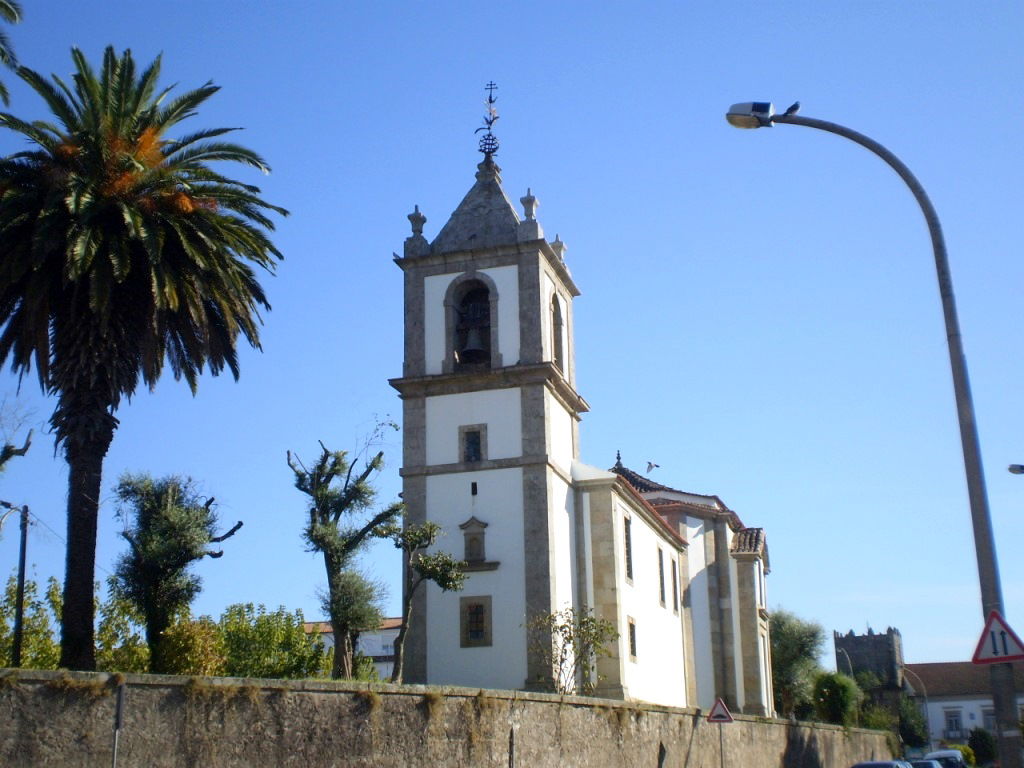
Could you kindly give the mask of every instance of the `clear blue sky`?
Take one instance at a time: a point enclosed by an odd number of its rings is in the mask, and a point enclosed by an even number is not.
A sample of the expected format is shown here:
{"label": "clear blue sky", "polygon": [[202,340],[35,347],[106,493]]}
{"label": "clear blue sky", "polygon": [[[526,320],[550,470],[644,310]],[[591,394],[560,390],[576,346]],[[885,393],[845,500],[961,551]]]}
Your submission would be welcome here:
{"label": "clear blue sky", "polygon": [[[876,138],[900,155],[928,189],[945,228],[974,391],[1009,623],[1024,631],[1024,478],[1008,475],[1006,464],[1023,461],[1020,205],[1024,6],[999,2],[558,3],[182,1],[159,9],[128,0],[24,1],[25,21],[9,32],[24,65],[66,76],[73,44],[98,61],[105,44],[131,48],[141,62],[164,52],[164,82],[193,88],[211,79],[223,88],[189,127],[242,126],[241,141],[266,156],[274,173],[257,179],[268,199],[293,211],[274,238],[287,259],[265,284],[274,310],[266,317],[263,354],[242,350],[242,380],[205,377],[196,398],[170,376],[119,410],[121,424],[106,463],[98,564],[108,572],[121,549],[110,490],[123,470],[189,474],[218,499],[224,524],[246,523],[219,560],[200,565],[205,588],[195,608],[216,615],[232,601],[284,605],[316,619],[323,568],[300,541],[303,505],[284,460],[287,448],[311,458],[320,439],[335,449],[356,447],[381,415],[401,416],[400,402],[386,380],[401,374],[402,282],[391,256],[410,232],[406,216],[418,203],[432,238],[472,183],[485,82],[499,83],[498,159],[512,200],[533,189],[547,236],[561,235],[581,295],[575,305],[578,388],[593,408],[581,425],[583,460],[607,468],[618,451],[635,470],[655,460],[654,479],[685,490],[719,495],[748,525],[766,528],[772,564],[768,601],[835,630],[899,627],[909,662],[969,659],[983,624],[944,332],[926,228],[911,195],[889,169],[863,149],[839,138],[793,126],[740,133],[722,119],[730,103],[747,100],[802,101],[804,114],[840,122]],[[47,435],[38,434],[33,449],[0,479],[0,497],[28,505],[47,524],[31,530],[30,557],[36,577],[63,576],[65,469]],[[382,548],[364,560],[367,570],[392,583],[389,612],[398,607],[397,558]],[[399,492],[400,436],[383,445],[389,464],[379,479],[382,504]],[[17,399],[41,428],[53,409],[29,377]],[[14,114],[42,117],[42,103],[9,74],[0,74],[11,88]],[[12,573],[17,561],[17,527],[9,522],[0,541],[0,573]],[[0,134],[0,153],[19,149],[12,136]],[[2,388],[14,396],[17,379],[5,371]]]}

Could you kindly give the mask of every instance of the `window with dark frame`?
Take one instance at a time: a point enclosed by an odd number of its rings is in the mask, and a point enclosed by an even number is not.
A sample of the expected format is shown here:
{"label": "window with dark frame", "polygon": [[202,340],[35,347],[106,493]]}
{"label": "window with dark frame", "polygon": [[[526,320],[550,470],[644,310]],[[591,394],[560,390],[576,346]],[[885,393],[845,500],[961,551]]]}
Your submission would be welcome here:
{"label": "window with dark frame", "polygon": [[633,577],[633,566],[631,540],[631,519],[628,517],[624,517],[624,542],[625,568],[626,578],[632,582]]}
{"label": "window with dark frame", "polygon": [[630,617],[628,619],[628,634],[629,652],[631,659],[635,661],[637,657],[637,640],[635,620]]}
{"label": "window with dark frame", "polygon": [[464,648],[471,647],[486,647],[492,645],[492,623],[491,596],[478,596],[460,598],[460,646]]}
{"label": "window with dark frame", "polygon": [[659,583],[659,600],[661,605],[665,606],[666,593],[665,582],[664,557],[662,548],[658,547],[657,551]]}

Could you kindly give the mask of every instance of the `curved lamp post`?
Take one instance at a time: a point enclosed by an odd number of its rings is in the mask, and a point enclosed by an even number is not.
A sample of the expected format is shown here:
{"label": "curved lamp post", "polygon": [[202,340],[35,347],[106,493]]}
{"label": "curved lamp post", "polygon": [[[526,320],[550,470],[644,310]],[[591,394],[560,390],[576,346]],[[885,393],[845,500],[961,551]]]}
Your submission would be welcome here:
{"label": "curved lamp post", "polygon": [[[1003,614],[1003,603],[992,528],[982,466],[975,418],[944,239],[936,212],[922,186],[906,166],[892,153],[873,139],[836,123],[796,115],[799,102],[779,116],[770,102],[748,102],[733,105],[725,117],[729,123],[738,128],[770,127],[776,123],[799,125],[836,134],[859,144],[875,154],[893,168],[909,188],[920,206],[926,220],[931,238],[944,317],[959,424],[975,543],[984,620],[993,610]],[[1000,757],[1002,768],[1023,768],[1021,760],[1021,735],[1018,724],[1012,665],[1008,663],[990,664],[990,672]]]}
{"label": "curved lamp post", "polygon": [[920,677],[908,667],[904,664],[901,664],[901,669],[906,673],[912,674],[917,680],[922,689],[924,702],[924,716],[926,728],[926,733],[928,741],[928,749],[932,749],[932,744],[930,724],[930,715],[928,705],[928,696],[926,687]]}

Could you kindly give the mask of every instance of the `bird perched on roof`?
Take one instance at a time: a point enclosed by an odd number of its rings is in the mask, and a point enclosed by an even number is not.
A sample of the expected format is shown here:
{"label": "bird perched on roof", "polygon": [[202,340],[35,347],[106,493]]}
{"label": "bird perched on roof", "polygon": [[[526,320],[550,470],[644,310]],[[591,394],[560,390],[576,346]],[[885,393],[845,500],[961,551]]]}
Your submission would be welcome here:
{"label": "bird perched on roof", "polygon": [[799,111],[800,107],[800,102],[796,101],[789,107],[788,107],[784,113],[784,116],[788,116],[795,115]]}
{"label": "bird perched on roof", "polygon": [[647,463],[647,472],[650,473],[653,469],[661,467],[660,466],[660,465],[656,463],[649,461]]}

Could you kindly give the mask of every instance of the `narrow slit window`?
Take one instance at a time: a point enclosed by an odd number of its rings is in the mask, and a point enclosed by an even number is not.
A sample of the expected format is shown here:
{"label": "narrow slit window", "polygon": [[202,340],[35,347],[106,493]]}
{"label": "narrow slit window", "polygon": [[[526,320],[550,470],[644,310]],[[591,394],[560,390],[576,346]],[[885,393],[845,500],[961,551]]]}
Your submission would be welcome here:
{"label": "narrow slit window", "polygon": [[629,654],[632,661],[636,661],[637,657],[637,638],[636,625],[634,620],[632,617],[628,617],[628,632]]}
{"label": "narrow slit window", "polygon": [[659,578],[659,600],[661,605],[665,606],[666,593],[664,559],[663,550],[659,547],[657,550],[658,572]]}
{"label": "narrow slit window", "polygon": [[679,604],[679,588],[677,562],[674,558],[671,562],[671,567],[672,587],[673,599],[672,603],[674,611],[678,612]]}
{"label": "narrow slit window", "polygon": [[631,539],[631,519],[628,517],[624,517],[624,546],[625,566],[626,578],[631,581],[633,578],[633,565]]}

